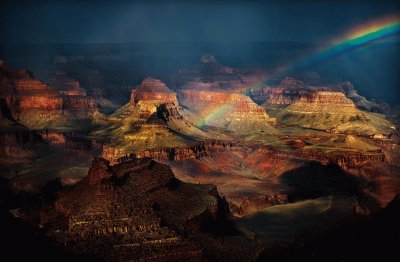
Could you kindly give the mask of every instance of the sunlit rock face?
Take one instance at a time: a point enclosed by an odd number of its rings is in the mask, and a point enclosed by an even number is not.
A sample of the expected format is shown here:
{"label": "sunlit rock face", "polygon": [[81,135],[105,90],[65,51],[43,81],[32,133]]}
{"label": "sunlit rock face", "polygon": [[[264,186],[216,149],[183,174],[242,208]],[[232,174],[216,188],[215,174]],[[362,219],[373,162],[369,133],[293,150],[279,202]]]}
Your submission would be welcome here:
{"label": "sunlit rock face", "polygon": [[187,148],[202,140],[213,137],[214,135],[199,128],[186,118],[190,113],[179,104],[175,93],[170,90],[162,81],[152,78],[146,78],[143,82],[132,91],[131,101],[124,106],[111,116],[111,120],[114,124],[107,128],[98,132],[106,137],[111,137],[111,141],[104,146],[103,151],[103,157],[113,161],[130,154],[140,154],[144,151],[157,149],[180,148]]}
{"label": "sunlit rock face", "polygon": [[97,121],[101,121],[104,117],[99,113],[96,105],[93,99],[84,95],[63,95],[50,86],[38,80],[34,79],[31,73],[25,70],[20,70],[9,68],[3,63],[0,68],[0,79],[1,91],[0,95],[4,109],[12,120],[17,122],[27,127],[35,129],[52,128],[61,128],[65,127],[72,128],[79,128],[87,126]]}
{"label": "sunlit rock face", "polygon": [[167,102],[176,102],[176,93],[172,92],[166,85],[165,83],[158,79],[152,78],[147,78],[142,81],[141,85],[137,86],[131,93],[131,97],[130,101],[131,105],[135,106],[141,101],[151,101],[151,100]]}
{"label": "sunlit rock face", "polygon": [[269,105],[288,105],[299,98],[300,96],[299,92],[304,89],[306,89],[305,84],[301,81],[293,78],[287,77],[281,80],[280,86],[272,87],[267,87],[263,88],[263,93],[268,98],[265,102]]}
{"label": "sunlit rock face", "polygon": [[319,91],[301,91],[300,98],[295,101],[276,115],[279,122],[291,125],[298,125],[303,127],[324,130],[330,132],[348,133],[370,135],[383,134],[388,135],[395,130],[394,126],[382,115],[369,113],[358,109],[354,103],[341,92]]}
{"label": "sunlit rock face", "polygon": [[[153,114],[160,116],[164,115],[161,111],[166,110],[166,112],[171,113],[171,116],[177,116],[179,115],[177,107],[178,105],[176,94],[167,87],[165,83],[158,79],[152,78],[146,78],[131,92],[130,105],[132,109],[134,109],[136,115],[137,115],[144,119],[148,118]],[[154,120],[157,117],[153,117]],[[157,121],[152,121],[156,123]]]}
{"label": "sunlit rock face", "polygon": [[316,92],[300,92],[300,98],[296,102],[297,106],[304,106],[304,111],[316,111],[320,110],[324,111],[334,109],[341,111],[348,112],[354,112],[356,109],[356,107],[352,101],[346,97],[343,93],[339,92],[318,91]]}
{"label": "sunlit rock face", "polygon": [[268,85],[262,88],[262,93],[264,96],[264,103],[263,107],[269,108],[273,108],[281,106],[286,106],[291,104],[301,98],[304,99],[308,92],[312,93],[313,92],[320,91],[343,92],[335,86],[315,85],[310,85],[310,84],[292,77],[284,77],[278,85]]}
{"label": "sunlit rock face", "polygon": [[309,81],[302,81],[292,77],[284,77],[278,85],[269,85],[260,87],[251,93],[257,100],[264,102],[263,107],[271,109],[281,106],[288,105],[299,99],[301,95],[306,91],[317,91],[340,92],[344,94],[348,98],[360,109],[371,112],[386,113],[389,111],[389,105],[385,103],[379,103],[373,100],[369,100],[359,94],[352,84],[349,81],[341,82],[337,84],[324,84],[319,81],[315,81],[307,79]]}
{"label": "sunlit rock face", "polygon": [[258,132],[273,133],[275,132],[274,128],[270,125],[274,125],[275,119],[268,116],[263,108],[254,103],[248,96],[234,93],[206,91],[198,91],[193,89],[191,90],[180,90],[178,96],[180,103],[185,107],[195,113],[194,119],[196,124],[213,126],[236,132],[239,134],[246,134]]}
{"label": "sunlit rock face", "polygon": [[[39,126],[44,125],[45,117],[50,121],[59,121],[62,114],[63,101],[60,94],[49,86],[33,78],[32,74],[25,70],[19,70],[10,68],[3,63],[0,68],[0,72],[1,98],[8,110],[12,119],[20,123],[29,127],[35,127],[39,120]],[[34,117],[38,121],[32,121]]]}

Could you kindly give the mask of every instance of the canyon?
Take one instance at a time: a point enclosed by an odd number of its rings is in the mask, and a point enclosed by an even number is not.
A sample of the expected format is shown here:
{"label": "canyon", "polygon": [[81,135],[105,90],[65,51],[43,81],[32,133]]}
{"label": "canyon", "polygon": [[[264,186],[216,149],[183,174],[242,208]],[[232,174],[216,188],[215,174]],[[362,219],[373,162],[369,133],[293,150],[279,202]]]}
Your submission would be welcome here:
{"label": "canyon", "polygon": [[[109,56],[56,58],[56,67],[39,73],[37,80],[28,70],[14,69],[1,62],[0,79],[1,91],[0,170],[12,197],[1,201],[14,207],[7,210],[12,216],[41,230],[39,234],[69,253],[113,261],[141,260],[166,261],[173,259],[200,261],[208,260],[255,261],[270,240],[289,240],[300,235],[301,231],[290,229],[287,211],[310,221],[321,218],[327,227],[342,219],[364,219],[387,207],[399,193],[400,183],[398,159],[400,155],[398,128],[386,112],[385,105],[360,96],[351,82],[327,83],[311,72],[307,77],[282,76],[268,82],[268,69],[238,68],[223,65],[212,54],[203,54],[195,65],[167,77],[151,77],[145,75],[139,79],[131,67],[122,78],[92,64],[127,60]],[[280,216],[288,228],[278,232],[267,226]],[[312,230],[318,227],[310,222],[305,228]]]}

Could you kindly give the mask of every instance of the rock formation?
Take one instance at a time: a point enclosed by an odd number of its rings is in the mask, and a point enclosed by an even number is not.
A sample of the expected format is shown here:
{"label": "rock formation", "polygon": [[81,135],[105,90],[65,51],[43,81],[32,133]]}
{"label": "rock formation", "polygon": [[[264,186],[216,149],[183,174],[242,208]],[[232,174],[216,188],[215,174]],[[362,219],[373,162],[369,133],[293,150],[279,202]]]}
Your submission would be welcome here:
{"label": "rock formation", "polygon": [[262,79],[264,79],[266,74],[263,70],[255,70],[236,68],[225,66],[218,62],[214,55],[205,53],[201,56],[197,64],[195,64],[192,68],[180,70],[175,77],[175,84],[178,88],[183,89],[219,90],[225,90],[231,92],[239,93],[243,92],[250,87],[253,87],[261,83]]}
{"label": "rock formation", "polygon": [[275,119],[268,116],[263,108],[254,103],[248,96],[234,93],[209,91],[200,91],[191,89],[193,90],[180,90],[178,96],[180,103],[191,110],[196,115],[194,116],[196,124],[203,126],[213,126],[231,131],[240,134],[251,134],[259,132],[268,133],[275,133],[275,129],[271,126],[275,123]]}
{"label": "rock formation", "polygon": [[390,107],[385,103],[377,103],[377,102],[366,99],[365,97],[360,95],[354,87],[349,81],[345,81],[336,85],[334,88],[341,92],[342,92],[350,99],[354,102],[357,107],[363,110],[373,112],[381,113],[385,113],[385,115],[388,111],[388,107]]}
{"label": "rock formation", "polygon": [[141,85],[137,86],[131,93],[131,97],[130,101],[133,106],[137,105],[139,101],[154,100],[159,100],[163,102],[172,102],[172,103],[176,102],[176,94],[169,89],[164,82],[158,79],[152,78],[147,78],[142,81]]}
{"label": "rock formation", "polygon": [[[121,88],[114,88],[107,85],[105,80],[103,74],[97,70],[87,69],[82,70],[81,67],[78,71],[73,64],[71,66],[67,66],[66,69],[68,73],[68,77],[75,79],[79,82],[81,88],[85,90],[88,96],[92,97],[99,106],[100,109],[105,112],[108,113],[115,111],[121,104],[115,102],[114,97],[123,95],[123,91],[129,92],[126,90],[121,90]],[[46,78],[47,82],[51,82],[53,80],[50,78]]]}
{"label": "rock formation", "polygon": [[284,109],[276,115],[279,122],[290,125],[298,125],[303,127],[324,130],[330,132],[348,133],[364,135],[371,135],[384,134],[386,136],[395,131],[394,125],[387,121],[383,115],[373,114],[359,110],[354,103],[341,92],[319,91],[304,91],[300,93],[300,98]]}
{"label": "rock formation", "polygon": [[29,128],[36,129],[43,129],[50,128],[54,129],[67,128],[84,129],[98,121],[103,121],[104,117],[99,112],[93,99],[89,97],[81,95],[63,95],[51,87],[38,80],[34,79],[31,73],[25,70],[18,70],[10,68],[3,63],[0,67],[0,83],[1,89],[0,97],[3,107],[3,111],[8,112],[8,116],[9,120],[17,122]]}
{"label": "rock formation", "polygon": [[294,79],[294,78],[287,77],[281,80],[280,86],[272,87],[267,87],[263,89],[264,93],[268,98],[265,102],[269,105],[288,105],[292,103],[299,98],[301,90],[307,89],[305,85],[302,81]]}
{"label": "rock formation", "polygon": [[205,257],[203,249],[212,249],[212,244],[204,247],[201,242],[197,242],[203,233],[223,234],[231,234],[235,232],[229,211],[225,201],[219,195],[215,187],[211,185],[195,185],[184,183],[176,179],[168,166],[156,162],[148,158],[128,161],[111,167],[108,161],[100,158],[94,158],[92,165],[87,176],[72,189],[60,192],[55,203],[43,208],[41,215],[41,226],[46,229],[49,235],[69,250],[79,254],[94,254],[109,260],[124,260],[149,259],[163,261],[174,259],[182,259],[187,260]]}
{"label": "rock formation", "polygon": [[112,125],[99,133],[100,135],[111,138],[111,141],[104,146],[104,154],[109,156],[112,151],[115,159],[131,154],[153,149],[187,147],[205,139],[211,138],[214,134],[200,129],[185,117],[190,113],[181,107],[178,102],[175,93],[168,89],[166,85],[159,80],[150,78],[143,80],[142,84],[138,86],[132,92],[131,101],[111,116]]}
{"label": "rock formation", "polygon": [[371,101],[360,95],[354,87],[349,81],[342,82],[334,85],[330,84],[324,85],[320,82],[319,85],[313,85],[309,82],[305,82],[292,77],[286,77],[281,80],[280,84],[276,85],[259,86],[253,90],[250,90],[251,97],[253,97],[259,102],[264,103],[263,105],[268,111],[281,108],[291,104],[300,98],[301,94],[307,91],[318,91],[341,92],[348,98],[354,102],[354,103],[359,109],[371,112],[383,113],[387,113],[389,105],[382,103],[378,103],[374,101]]}

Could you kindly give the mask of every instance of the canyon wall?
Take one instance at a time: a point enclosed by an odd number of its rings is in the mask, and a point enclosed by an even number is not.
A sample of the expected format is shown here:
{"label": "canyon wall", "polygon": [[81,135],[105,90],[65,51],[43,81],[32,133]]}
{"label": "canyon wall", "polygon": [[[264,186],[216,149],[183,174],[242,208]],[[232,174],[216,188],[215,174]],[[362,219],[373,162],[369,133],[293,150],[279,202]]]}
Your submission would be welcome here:
{"label": "canyon wall", "polygon": [[300,149],[292,151],[284,151],[275,149],[270,146],[258,146],[253,149],[235,141],[207,140],[194,146],[182,148],[172,148],[145,150],[137,153],[127,154],[107,145],[103,146],[102,157],[110,161],[111,164],[121,163],[130,159],[149,157],[161,162],[185,160],[190,159],[199,159],[203,157],[214,157],[215,153],[228,151],[233,152],[250,152],[255,151],[261,154],[267,155],[271,158],[278,159],[284,159],[296,157],[301,159],[317,161],[324,164],[333,163],[338,165],[344,169],[355,168],[372,164],[370,163],[385,162],[385,155],[380,149],[363,152],[353,152],[337,151],[326,153],[321,151],[308,149]]}
{"label": "canyon wall", "polygon": [[185,107],[195,113],[195,116],[193,121],[199,125],[206,125],[213,126],[233,131],[239,134],[252,134],[256,132],[271,133],[275,133],[276,132],[272,126],[275,124],[275,119],[269,116],[265,111],[265,110],[256,104],[247,96],[235,93],[208,91],[186,90],[179,90],[178,95],[179,102]]}
{"label": "canyon wall", "polygon": [[57,128],[64,127],[85,128],[75,124],[76,119],[79,121],[84,120],[88,122],[96,121],[104,117],[99,112],[93,98],[82,95],[63,95],[51,87],[33,78],[32,74],[27,71],[14,69],[8,67],[3,63],[0,68],[0,97],[2,104],[8,110],[10,120],[15,121],[29,128],[36,129]]}
{"label": "canyon wall", "polygon": [[132,89],[130,101],[131,105],[136,105],[139,101],[144,100],[160,100],[166,102],[176,102],[176,93],[172,92],[166,85],[166,84],[158,79],[152,78],[145,78],[141,84],[137,86],[133,91]]}
{"label": "canyon wall", "polygon": [[301,97],[275,115],[280,123],[291,125],[297,125],[306,128],[316,129],[334,133],[353,134],[373,136],[376,135],[389,135],[395,131],[395,126],[387,120],[384,115],[374,114],[358,109],[354,103],[341,92],[321,91],[303,91],[299,93]]}

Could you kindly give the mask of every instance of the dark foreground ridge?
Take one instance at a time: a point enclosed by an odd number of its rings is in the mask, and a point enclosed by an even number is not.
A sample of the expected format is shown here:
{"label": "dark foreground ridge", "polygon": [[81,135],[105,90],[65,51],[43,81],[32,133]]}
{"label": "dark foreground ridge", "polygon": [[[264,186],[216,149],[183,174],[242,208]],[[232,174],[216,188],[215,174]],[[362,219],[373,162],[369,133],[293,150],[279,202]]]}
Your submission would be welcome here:
{"label": "dark foreground ridge", "polygon": [[[215,186],[209,185],[195,185],[182,182],[175,178],[170,168],[149,158],[136,159],[111,166],[107,160],[100,158],[94,158],[92,165],[87,176],[72,189],[59,192],[54,203],[47,204],[42,210],[40,218],[40,227],[44,229],[49,237],[53,238],[70,252],[78,254],[94,255],[109,260],[147,259],[152,260],[200,259],[214,256],[214,248],[219,237],[237,234],[227,202],[219,194]],[[225,253],[226,243],[219,252]],[[206,239],[211,242],[204,245]]]}

